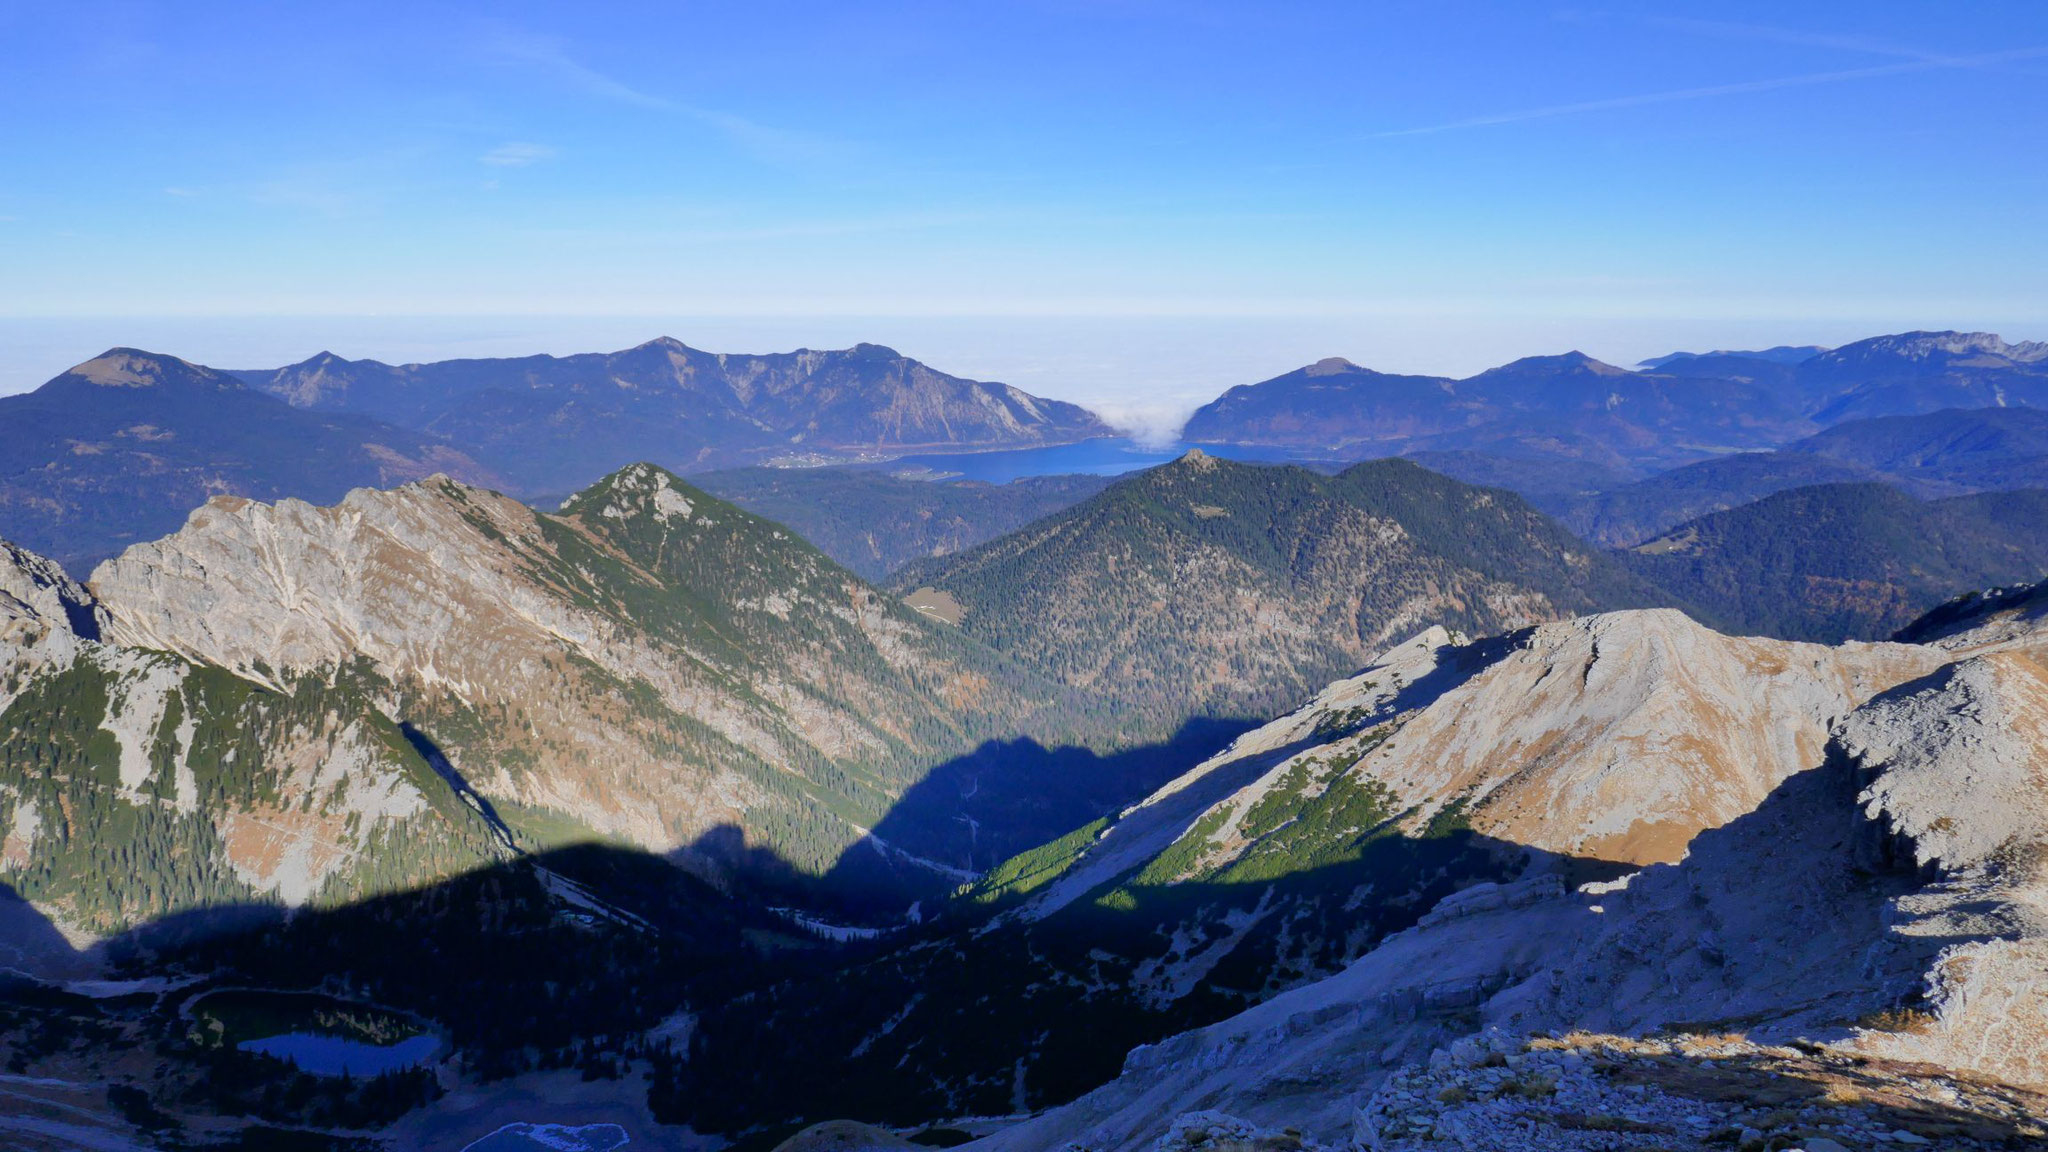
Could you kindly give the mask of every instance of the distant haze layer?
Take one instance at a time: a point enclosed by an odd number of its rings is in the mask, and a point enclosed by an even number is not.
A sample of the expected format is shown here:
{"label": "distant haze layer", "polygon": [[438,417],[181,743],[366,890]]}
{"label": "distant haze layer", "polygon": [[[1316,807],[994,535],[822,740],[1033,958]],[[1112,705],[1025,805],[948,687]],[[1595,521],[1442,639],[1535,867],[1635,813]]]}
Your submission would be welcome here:
{"label": "distant haze layer", "polygon": [[1841,344],[1876,332],[1947,326],[2000,331],[2009,339],[2039,338],[2038,319],[1991,316],[1841,316],[1584,318],[1547,315],[1483,316],[1451,308],[1423,315],[1413,307],[1376,314],[1011,316],[349,316],[0,318],[0,394],[27,391],[106,346],[169,348],[196,362],[227,368],[275,367],[324,351],[393,363],[626,348],[663,334],[718,352],[767,352],[881,342],[947,373],[1012,384],[1035,394],[1082,404],[1143,438],[1169,438],[1192,410],[1231,386],[1268,378],[1326,357],[1340,355],[1377,370],[1462,377],[1524,355],[1579,349],[1609,363],[1626,365],[1681,349],[1764,347],[1785,343]]}

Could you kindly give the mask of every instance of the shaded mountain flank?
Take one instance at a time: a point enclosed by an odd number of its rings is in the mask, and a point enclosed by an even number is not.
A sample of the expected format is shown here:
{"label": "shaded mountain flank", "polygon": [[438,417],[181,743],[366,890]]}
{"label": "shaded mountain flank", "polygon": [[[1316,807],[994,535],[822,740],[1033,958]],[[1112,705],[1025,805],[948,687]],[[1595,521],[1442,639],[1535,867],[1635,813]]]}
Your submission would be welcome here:
{"label": "shaded mountain flank", "polygon": [[1707,622],[1730,631],[1823,641],[1882,638],[1963,589],[2036,580],[2048,572],[2048,491],[2034,489],[1920,501],[1886,484],[1824,484],[1777,493],[1753,503],[1693,520],[1620,555],[1631,570]]}
{"label": "shaded mountain flank", "polygon": [[1698,462],[1629,484],[1582,483],[1576,491],[1535,481],[1507,482],[1589,540],[1627,548],[1697,516],[1742,505],[1778,491],[1821,483],[1880,481],[1922,498],[2048,486],[2048,410],[2029,408],[1958,409],[1847,421],[1774,452],[1732,454]]}

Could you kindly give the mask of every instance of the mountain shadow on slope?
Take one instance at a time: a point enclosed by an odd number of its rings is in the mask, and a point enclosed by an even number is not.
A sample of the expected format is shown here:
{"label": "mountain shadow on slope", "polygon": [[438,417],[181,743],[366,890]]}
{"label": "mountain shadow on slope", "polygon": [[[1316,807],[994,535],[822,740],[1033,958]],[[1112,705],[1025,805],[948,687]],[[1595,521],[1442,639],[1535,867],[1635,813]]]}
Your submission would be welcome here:
{"label": "mountain shadow on slope", "polygon": [[1890,483],[1894,479],[1869,467],[1787,449],[1783,451],[1737,453],[1681,467],[1638,481],[1595,492],[1535,494],[1531,500],[1584,539],[1613,547],[1633,547],[1698,517],[1735,508],[1788,489],[1838,483]]}
{"label": "mountain shadow on slope", "polygon": [[2036,490],[1982,494],[1923,502],[1884,484],[1826,484],[1777,493],[1754,503],[1694,520],[1620,555],[1632,570],[1712,627],[1731,632],[1826,642],[1885,639],[1924,612],[1962,591],[2038,579],[2048,571],[2048,491]]}
{"label": "mountain shadow on slope", "polygon": [[[972,933],[975,920],[951,917],[895,938],[831,943],[683,875],[657,856],[597,844],[558,850],[358,904],[282,915],[273,909],[209,910],[148,925],[100,947],[122,976],[192,973],[200,981],[103,1001],[64,996],[47,985],[0,984],[0,1025],[25,1038],[63,1036],[71,1067],[109,1067],[139,1043],[155,1048],[155,1071],[139,1085],[156,1108],[187,1118],[223,1113],[269,1124],[334,1121],[337,1084],[303,1081],[287,1064],[211,1045],[176,1009],[218,989],[325,990],[344,1001],[424,1020],[452,1043],[454,1067],[471,1083],[560,1068],[581,1068],[586,1079],[620,1077],[639,1059],[653,1064],[652,1101],[661,1119],[727,1133],[838,1115],[908,1122],[1064,1101],[1115,1075],[1127,1048],[1223,1017],[1283,986],[1328,970],[1466,882],[1500,877],[1519,866],[1513,851],[1453,830],[1430,842],[1387,842],[1351,863],[1258,885],[1195,885],[1143,896],[1132,907],[1088,907],[1048,931]],[[1097,996],[1038,986],[1047,972],[1088,973],[1116,981],[1176,950],[1161,926],[1222,924],[1263,906],[1293,909],[1249,932],[1222,931],[1227,946],[1193,994],[1155,1007],[1106,987]],[[1402,897],[1386,907],[1351,900],[1363,884],[1401,882]],[[891,1030],[886,1023],[909,999],[926,1007]],[[31,1074],[50,1045],[19,1048]],[[664,1029],[686,1012],[696,1017],[695,1030]],[[859,1043],[879,1029],[888,1042]],[[918,1053],[901,1072],[904,1049]]]}
{"label": "mountain shadow on slope", "polygon": [[[874,838],[888,844],[912,845],[930,842],[929,829],[952,821],[970,829],[967,839],[952,838],[924,849],[948,867],[976,874],[1144,797],[1193,764],[1207,759],[1253,726],[1249,720],[1196,717],[1163,742],[1103,752],[1083,745],[1048,745],[1032,735],[986,742],[971,752],[938,765],[907,791],[873,831]],[[856,862],[865,862],[858,850],[844,854],[827,879],[837,889],[858,890]]]}
{"label": "mountain shadow on slope", "polygon": [[[1454,817],[1421,837],[1368,833],[1349,858],[1259,879],[1155,885],[1127,877],[1043,921],[948,919],[843,965],[720,1003],[701,1017],[689,1053],[657,1058],[652,1098],[658,1116],[725,1133],[844,1116],[882,1124],[914,1124],[948,1116],[1006,1114],[1064,1103],[1117,1076],[1130,1049],[1223,1019],[1286,989],[1331,974],[1387,936],[1410,926],[1442,897],[1471,884],[1509,879],[1529,864],[1528,851],[1458,828]],[[1612,875],[1605,862],[1562,862],[1573,873]]]}

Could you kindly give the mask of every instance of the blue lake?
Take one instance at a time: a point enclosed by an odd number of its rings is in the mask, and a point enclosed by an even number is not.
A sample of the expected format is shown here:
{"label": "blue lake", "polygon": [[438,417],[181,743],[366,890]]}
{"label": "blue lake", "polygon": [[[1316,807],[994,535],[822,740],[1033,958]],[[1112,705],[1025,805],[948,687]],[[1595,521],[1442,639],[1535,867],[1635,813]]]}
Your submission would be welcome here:
{"label": "blue lake", "polygon": [[332,1076],[372,1077],[387,1072],[424,1065],[433,1059],[440,1047],[440,1039],[433,1035],[419,1035],[385,1046],[328,1035],[305,1033],[287,1033],[239,1043],[239,1049],[289,1060],[303,1071],[317,1075]]}
{"label": "blue lake", "polygon": [[533,1152],[544,1149],[548,1152],[609,1152],[631,1142],[624,1128],[615,1124],[597,1124],[577,1126],[520,1122],[506,1125],[491,1134],[465,1146],[460,1152]]}
{"label": "blue lake", "polygon": [[1301,459],[1297,454],[1282,448],[1231,445],[1147,444],[1128,439],[1105,438],[1049,447],[975,453],[924,454],[899,458],[884,466],[891,471],[924,468],[940,473],[956,473],[963,478],[997,484],[1034,476],[1069,474],[1116,475],[1165,463],[1196,447],[1214,456],[1254,462],[1283,462]]}

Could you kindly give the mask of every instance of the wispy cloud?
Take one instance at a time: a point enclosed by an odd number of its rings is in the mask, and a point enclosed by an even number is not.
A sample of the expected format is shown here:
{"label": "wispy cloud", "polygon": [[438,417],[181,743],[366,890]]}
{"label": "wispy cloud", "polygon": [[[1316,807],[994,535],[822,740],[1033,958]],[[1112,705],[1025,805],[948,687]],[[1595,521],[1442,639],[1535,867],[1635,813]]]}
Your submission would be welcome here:
{"label": "wispy cloud", "polygon": [[554,148],[536,143],[514,141],[501,144],[478,157],[481,163],[497,167],[524,167],[554,158],[558,154]]}
{"label": "wispy cloud", "polygon": [[1982,68],[2000,64],[2048,58],[2048,45],[1967,56],[1928,56],[1919,54],[1896,63],[1630,95],[1507,111],[1423,126],[1372,133],[1368,138],[1379,139],[1415,136],[1548,119],[1583,114],[1824,85],[1941,70]]}
{"label": "wispy cloud", "polygon": [[810,133],[762,124],[734,113],[699,106],[641,90],[593,68],[576,59],[555,39],[502,29],[488,41],[487,52],[498,59],[532,68],[592,97],[684,118],[720,133],[741,150],[765,162],[802,166],[845,158],[852,151],[845,143]]}
{"label": "wispy cloud", "polygon": [[1943,67],[1985,67],[1998,61],[1978,62],[1967,56],[1937,53],[1852,34],[1817,32],[1748,23],[1665,17],[1648,17],[1644,24],[1705,36],[1820,48],[1919,61]]}

